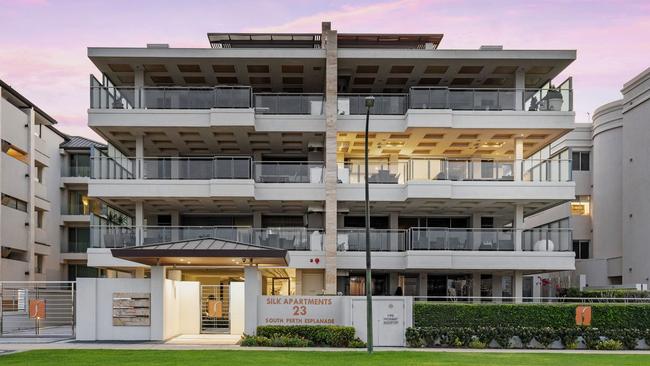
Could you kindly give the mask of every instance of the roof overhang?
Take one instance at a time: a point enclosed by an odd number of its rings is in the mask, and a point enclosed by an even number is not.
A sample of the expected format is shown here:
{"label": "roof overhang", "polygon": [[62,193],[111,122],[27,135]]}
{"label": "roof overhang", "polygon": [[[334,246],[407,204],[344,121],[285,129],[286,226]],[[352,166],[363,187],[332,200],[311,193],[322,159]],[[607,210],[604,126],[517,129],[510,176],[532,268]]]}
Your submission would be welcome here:
{"label": "roof overhang", "polygon": [[265,266],[286,266],[288,262],[288,251],[286,250],[243,243],[213,238],[203,238],[190,240],[115,249],[111,250],[113,257],[147,265],[162,266],[230,266],[252,265]]}

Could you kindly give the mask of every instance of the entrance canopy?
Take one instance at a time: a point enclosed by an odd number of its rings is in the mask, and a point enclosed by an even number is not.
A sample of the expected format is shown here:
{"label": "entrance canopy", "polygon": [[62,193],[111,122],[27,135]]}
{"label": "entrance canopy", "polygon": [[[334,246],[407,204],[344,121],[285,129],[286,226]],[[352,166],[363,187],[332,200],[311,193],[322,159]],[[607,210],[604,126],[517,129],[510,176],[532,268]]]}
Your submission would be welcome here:
{"label": "entrance canopy", "polygon": [[116,249],[111,250],[113,257],[148,265],[170,266],[174,265],[181,266],[234,266],[241,265],[284,266],[288,265],[287,250],[261,246],[226,240],[214,238],[201,238],[188,240]]}

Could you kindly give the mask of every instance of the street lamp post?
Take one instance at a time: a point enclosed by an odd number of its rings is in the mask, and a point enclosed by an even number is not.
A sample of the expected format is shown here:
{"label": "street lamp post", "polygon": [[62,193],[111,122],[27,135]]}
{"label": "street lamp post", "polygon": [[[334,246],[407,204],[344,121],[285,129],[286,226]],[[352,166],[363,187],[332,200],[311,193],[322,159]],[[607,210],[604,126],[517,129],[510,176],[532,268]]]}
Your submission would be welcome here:
{"label": "street lamp post", "polygon": [[372,353],[373,349],[372,296],[371,265],[370,236],[370,224],[369,201],[369,180],[368,173],[369,167],[368,150],[369,120],[370,110],[374,105],[375,99],[371,95],[365,98],[366,113],[365,134],[365,147],[364,151],[365,157],[364,161],[365,165],[365,216],[366,266],[366,273],[365,280],[367,308],[367,347],[368,353]]}

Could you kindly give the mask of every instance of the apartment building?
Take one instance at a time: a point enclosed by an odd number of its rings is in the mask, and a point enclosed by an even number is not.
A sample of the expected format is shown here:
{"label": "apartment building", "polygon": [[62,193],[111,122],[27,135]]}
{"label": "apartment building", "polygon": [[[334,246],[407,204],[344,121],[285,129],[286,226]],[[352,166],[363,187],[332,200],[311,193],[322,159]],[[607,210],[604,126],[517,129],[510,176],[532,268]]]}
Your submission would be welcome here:
{"label": "apartment building", "polygon": [[61,195],[59,190],[61,164],[59,154],[59,145],[65,141],[67,137],[52,127],[58,122],[6,83],[0,80],[0,135],[2,147],[0,162],[0,190],[2,197],[0,208],[0,244],[1,248],[0,271],[0,279],[4,281],[30,281],[61,278],[59,243],[60,203]]}
{"label": "apartment building", "polygon": [[558,226],[524,230],[525,217],[575,199],[570,155],[536,159],[536,154],[574,129],[571,80],[554,80],[576,58],[576,50],[507,50],[495,45],[471,50],[441,49],[442,34],[340,34],[325,22],[320,33],[270,34],[208,33],[210,47],[186,49],[156,43],[140,48],[89,47],[87,54],[102,76],[91,77],[88,125],[109,143],[105,150],[92,148],[88,195],[118,209],[123,215],[92,222],[88,266],[132,273],[136,278],[160,273],[155,268],[168,265],[170,278],[201,282],[203,302],[222,296],[232,281],[260,281],[263,295],[364,294],[364,165],[365,97],[374,96],[374,106],[370,109],[369,168],[373,288],[376,295],[451,296],[482,296],[519,299],[532,295],[532,284],[524,279],[527,275],[576,269],[570,227]]}
{"label": "apartment building", "polygon": [[650,68],[641,73],[623,85],[621,99],[601,106],[593,113],[593,124],[578,124],[575,130],[550,146],[548,155],[571,154],[573,162],[573,175],[576,186],[576,200],[560,205],[529,218],[526,227],[543,227],[556,222],[566,222],[573,230],[573,245],[576,256],[576,271],[569,274],[572,285],[584,287],[641,287],[649,284],[650,270],[648,265],[647,232],[648,182],[647,169],[639,168],[647,165],[647,152],[644,148],[647,135],[648,97],[650,93]]}

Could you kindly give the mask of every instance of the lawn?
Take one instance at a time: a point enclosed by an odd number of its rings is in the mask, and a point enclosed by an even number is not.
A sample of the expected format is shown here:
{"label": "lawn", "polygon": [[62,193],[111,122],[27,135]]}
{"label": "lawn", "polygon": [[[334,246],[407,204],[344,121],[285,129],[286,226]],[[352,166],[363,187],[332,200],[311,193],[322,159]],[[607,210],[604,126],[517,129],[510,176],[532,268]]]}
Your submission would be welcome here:
{"label": "lawn", "polygon": [[190,350],[186,351],[160,350],[38,350],[0,356],[0,365],[6,366],[13,365],[63,365],[67,366],[82,365],[135,365],[139,366],[148,365],[235,365],[239,366],[302,365],[316,366],[321,365],[343,365],[347,366],[366,365],[380,366],[411,365],[462,365],[475,366],[506,365],[510,366],[527,365],[531,366],[544,365],[598,366],[603,365],[625,366],[630,365],[650,365],[650,355],[616,355],[600,353],[594,354],[506,353],[396,352],[378,352],[370,356],[362,352],[308,352],[272,351]]}

